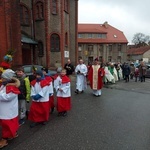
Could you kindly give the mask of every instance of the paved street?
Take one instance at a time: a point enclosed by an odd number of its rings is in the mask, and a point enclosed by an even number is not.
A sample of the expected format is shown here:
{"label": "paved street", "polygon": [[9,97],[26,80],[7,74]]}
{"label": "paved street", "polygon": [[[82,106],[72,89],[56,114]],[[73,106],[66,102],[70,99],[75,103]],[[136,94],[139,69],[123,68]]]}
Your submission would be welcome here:
{"label": "paved street", "polygon": [[124,83],[124,81],[120,81],[113,85],[108,85],[103,89],[101,97],[93,97],[93,96],[89,87],[83,94],[77,95],[74,94],[75,87],[75,83],[73,78],[72,87],[72,110],[69,112],[67,117],[57,117],[57,111],[52,115],[48,124],[44,126],[40,125],[32,129],[29,128],[29,122],[21,126],[19,132],[19,137],[12,141],[10,143],[8,147],[4,148],[4,150],[149,150],[150,148],[150,78],[144,83],[136,82],[132,81],[128,83]]}

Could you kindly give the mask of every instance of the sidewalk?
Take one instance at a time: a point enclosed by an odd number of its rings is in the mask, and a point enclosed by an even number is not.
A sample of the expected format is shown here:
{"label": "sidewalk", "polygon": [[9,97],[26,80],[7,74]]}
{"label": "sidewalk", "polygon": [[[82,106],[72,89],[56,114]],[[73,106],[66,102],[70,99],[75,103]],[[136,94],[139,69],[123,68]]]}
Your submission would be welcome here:
{"label": "sidewalk", "polygon": [[129,91],[137,92],[141,93],[150,94],[150,79],[148,78],[147,77],[145,82],[139,82],[141,81],[135,82],[134,80],[130,80],[130,81],[126,83],[125,80],[122,80],[118,81],[114,84],[108,84],[104,85],[105,88],[116,89],[124,90]]}

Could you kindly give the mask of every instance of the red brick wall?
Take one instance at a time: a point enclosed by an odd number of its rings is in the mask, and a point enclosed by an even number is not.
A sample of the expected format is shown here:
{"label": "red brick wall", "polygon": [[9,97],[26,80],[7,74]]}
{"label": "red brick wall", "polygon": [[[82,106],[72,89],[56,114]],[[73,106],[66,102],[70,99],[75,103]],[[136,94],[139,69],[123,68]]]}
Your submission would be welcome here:
{"label": "red brick wall", "polygon": [[15,65],[22,65],[22,57],[21,42],[21,34],[20,19],[20,15],[19,15],[20,13],[19,8],[20,10],[19,5],[19,0],[10,0],[11,2],[11,27],[10,29],[12,34],[11,37],[11,46],[10,46],[11,48],[16,50],[16,52],[14,56],[13,63]]}
{"label": "red brick wall", "polygon": [[1,19],[0,28],[0,61],[2,61],[4,55],[5,55],[7,47],[8,47],[7,42],[6,26],[6,21],[5,23],[6,18],[5,13],[5,2],[4,1],[0,1],[0,21]]}
{"label": "red brick wall", "polygon": [[14,54],[13,65],[17,65],[22,63],[21,54],[21,38],[19,16],[19,1],[17,0],[3,0],[5,1],[0,1],[0,21],[1,19],[0,28],[0,60],[1,62],[3,57],[9,49],[14,49],[18,51]]}

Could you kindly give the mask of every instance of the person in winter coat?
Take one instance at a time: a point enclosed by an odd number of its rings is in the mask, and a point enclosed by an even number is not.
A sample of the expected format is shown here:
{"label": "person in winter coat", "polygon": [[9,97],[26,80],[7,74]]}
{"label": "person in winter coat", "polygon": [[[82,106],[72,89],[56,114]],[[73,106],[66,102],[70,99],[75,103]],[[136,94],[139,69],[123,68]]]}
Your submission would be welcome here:
{"label": "person in winter coat", "polygon": [[31,91],[29,78],[25,75],[23,68],[18,68],[16,72],[17,76],[18,80],[19,78],[20,84],[19,89],[21,93],[18,95],[19,105],[19,125],[21,125],[25,123],[27,109],[26,106],[28,102],[29,104],[30,99],[30,95]]}
{"label": "person in winter coat", "polygon": [[125,78],[125,82],[129,82],[129,77],[131,70],[130,72],[130,67],[127,62],[124,64],[123,70]]}
{"label": "person in winter coat", "polygon": [[141,82],[145,82],[145,77],[147,70],[146,66],[144,62],[141,62],[139,66],[139,77]]}
{"label": "person in winter coat", "polygon": [[10,69],[6,69],[2,74],[1,76],[2,80],[2,84],[0,88],[0,124],[2,128],[2,138],[0,141],[0,148],[2,148],[8,145],[8,140],[15,138],[19,135],[18,134],[17,132],[19,127],[18,114],[18,94],[20,94],[20,92],[18,88],[20,85],[19,79],[15,78],[14,79],[15,73],[14,71]]}

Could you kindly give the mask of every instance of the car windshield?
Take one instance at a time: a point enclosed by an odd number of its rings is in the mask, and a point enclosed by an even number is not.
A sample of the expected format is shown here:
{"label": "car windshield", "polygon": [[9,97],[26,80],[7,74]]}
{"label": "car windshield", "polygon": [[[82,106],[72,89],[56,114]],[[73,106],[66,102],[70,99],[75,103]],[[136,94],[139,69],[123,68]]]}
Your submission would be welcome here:
{"label": "car windshield", "polygon": [[42,66],[36,66],[34,67],[38,70],[41,70],[42,68]]}
{"label": "car windshield", "polygon": [[30,66],[26,66],[25,68],[24,66],[24,72],[27,73],[31,73],[31,67]]}

